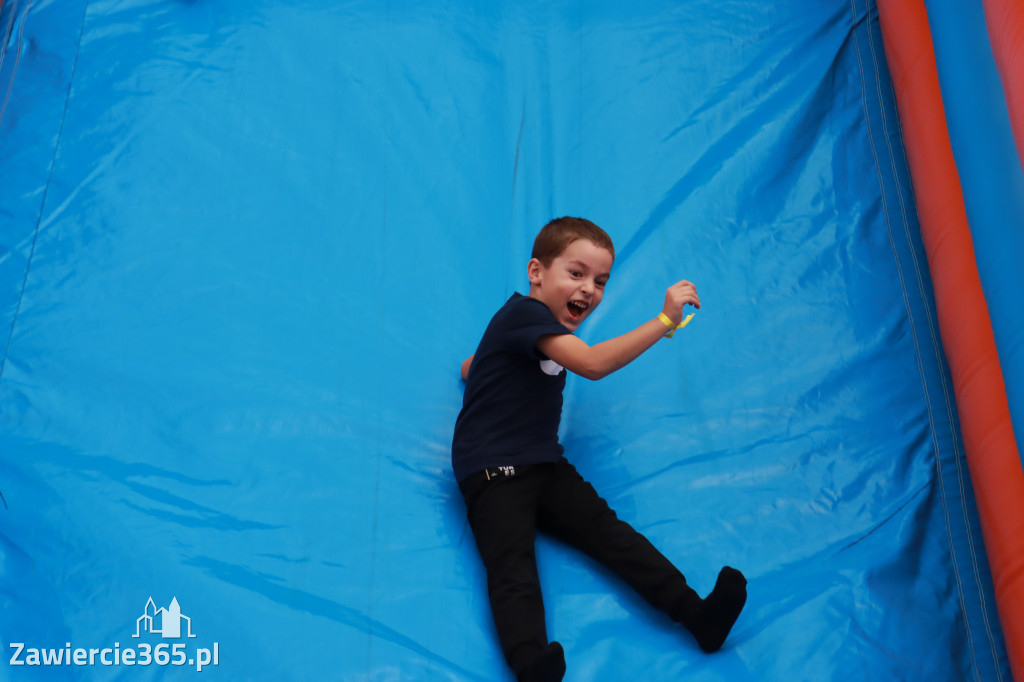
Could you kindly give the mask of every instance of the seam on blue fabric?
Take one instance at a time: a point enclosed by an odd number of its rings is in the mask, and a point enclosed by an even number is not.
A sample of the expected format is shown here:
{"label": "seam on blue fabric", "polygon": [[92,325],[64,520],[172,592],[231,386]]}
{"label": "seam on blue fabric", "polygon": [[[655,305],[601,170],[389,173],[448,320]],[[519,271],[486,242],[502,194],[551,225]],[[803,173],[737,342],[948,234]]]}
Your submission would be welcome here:
{"label": "seam on blue fabric", "polygon": [[[2,382],[10,348],[19,316],[34,256],[42,219],[44,213],[57,155],[61,142],[69,104],[71,89],[73,85],[79,57],[85,21],[88,11],[88,2],[84,3],[79,33],[75,47],[75,54],[71,71],[69,75],[64,104],[56,138],[33,234],[24,274],[8,335],[0,362],[0,382]],[[28,20],[27,14],[33,3],[31,1],[26,8],[19,35],[19,44],[21,35]]]}
{"label": "seam on blue fabric", "polygon": [[[926,375],[924,371],[920,342],[915,322],[903,269],[896,246],[884,186],[883,173],[871,128],[863,61],[859,43],[854,40],[862,84],[863,106],[869,143],[878,176],[886,228],[901,288],[915,350],[915,358],[917,363],[927,410],[935,460],[935,468],[946,529],[946,533],[961,613],[963,617],[974,677],[980,682],[980,673],[967,611],[964,590],[952,535],[949,506],[941,466],[942,461],[931,398]],[[872,39],[870,35],[870,1],[865,0],[867,15],[865,23],[869,46]],[[877,66],[872,53],[876,91],[879,78]],[[906,213],[900,196],[901,216],[905,224]],[[882,120],[883,130],[887,127],[883,106]],[[851,5],[856,17],[856,0],[851,0]],[[890,148],[890,170],[895,171]]]}
{"label": "seam on blue fabric", "polygon": [[[970,619],[967,609],[967,599],[957,557],[951,524],[949,506],[945,480],[942,474],[942,455],[938,440],[938,434],[936,429],[934,408],[926,374],[924,369],[918,329],[913,321],[913,313],[910,308],[907,289],[891,223],[888,210],[885,210],[886,227],[902,289],[916,357],[928,412],[929,430],[932,436],[933,450],[935,454],[935,472],[941,500],[943,518],[946,528],[946,540],[949,547],[949,555],[952,565],[957,595],[964,619],[975,679],[980,681],[981,675],[975,654],[974,635],[971,630]],[[908,229],[906,211],[902,196],[899,192],[899,182],[891,147],[887,136],[886,143],[890,166],[897,189],[897,197],[899,201],[901,221],[905,230]],[[921,276],[921,271],[917,259],[911,258],[918,281],[918,287],[923,301],[927,301]],[[881,103],[882,95],[879,84],[878,63],[872,51],[871,56],[876,89]],[[868,131],[868,136],[871,147],[871,153],[878,166],[879,158],[873,136]],[[926,303],[925,308],[929,323],[929,329],[932,334],[933,351],[936,341],[930,312]],[[888,129],[884,107],[880,105],[883,131]],[[947,387],[943,385],[943,394],[945,395],[948,409],[948,397]],[[912,249],[912,243],[907,232],[907,247]],[[864,118],[869,118],[865,100],[864,109]],[[958,460],[958,449],[954,445],[954,458]],[[880,184],[883,170],[879,166]],[[955,429],[949,429],[952,431],[955,445]],[[860,63],[860,52],[858,48],[857,59]],[[869,19],[867,25],[869,31],[870,24]],[[863,63],[859,64],[863,71]],[[868,15],[871,8],[867,7]],[[942,357],[939,353],[935,357]],[[870,37],[867,44],[871,43]]]}
{"label": "seam on blue fabric", "polygon": [[[15,42],[17,46],[15,60],[11,68],[11,73],[5,92],[3,103],[0,107],[0,129],[5,117],[6,111],[20,63],[21,53],[21,46],[23,42],[24,28],[28,14],[35,0],[30,0],[21,14],[18,36]],[[0,48],[0,73],[2,71],[14,25],[14,19],[19,13],[18,5],[16,1],[10,8],[10,12],[7,24],[3,32]],[[0,358],[0,379],[1,379],[13,333],[14,323],[17,316],[17,311],[12,318],[11,329],[3,354]],[[9,508],[1,490],[0,493],[0,500],[5,510]],[[24,290],[24,280],[19,294],[18,308],[20,308],[21,297]],[[33,236],[33,243],[32,250],[34,253],[35,236]],[[0,0],[0,7],[4,6],[2,0]]]}
{"label": "seam on blue fabric", "polygon": [[[15,51],[15,59],[11,71],[11,75],[6,90],[2,106],[0,106],[0,125],[2,125],[20,62],[22,52],[21,47],[23,43],[24,28],[27,21],[28,14],[35,0],[30,0],[23,11],[19,24],[18,37],[15,43],[18,47]],[[0,48],[0,71],[2,68],[7,48],[13,28],[14,18],[18,12],[16,2],[11,11],[7,26],[3,38],[3,44]]]}
{"label": "seam on blue fabric", "polygon": [[[960,497],[960,511],[964,526],[977,593],[984,596],[983,582],[979,573],[976,544],[969,520],[971,515],[966,507],[967,493],[965,486],[966,475],[963,467],[964,459],[957,429],[952,426],[958,423],[952,389],[945,371],[940,371],[939,375],[953,442],[953,451]],[[923,301],[927,301],[923,279],[919,263],[920,255],[916,253],[910,233],[906,207],[900,187],[897,182],[897,194],[900,204],[903,226],[908,248],[913,256],[912,261],[917,279],[919,292]],[[989,644],[998,682],[1002,682],[996,639],[992,631],[991,620],[983,596],[978,603]],[[925,304],[924,309],[934,351],[937,358],[944,358],[938,327],[930,307]],[[881,81],[878,77],[879,67],[874,40],[868,41],[879,99],[882,100]],[[896,178],[896,154],[886,134],[885,139],[893,173]],[[902,130],[898,117],[896,121],[900,144],[899,152],[906,168],[905,151],[902,146]],[[884,108],[880,108],[883,131],[890,129]]]}
{"label": "seam on blue fabric", "polygon": [[[13,4],[9,5],[9,15],[7,23],[2,35],[2,43],[0,43],[0,72],[2,70],[3,65],[11,35],[13,30],[14,18],[18,13],[18,0],[15,0]],[[3,7],[3,2],[0,0],[0,11]]]}
{"label": "seam on blue fabric", "polygon": [[[961,612],[965,620],[965,628],[974,676],[980,682],[980,673],[966,607],[964,588],[953,540],[948,499],[942,474],[941,458],[933,406],[924,369],[920,342],[901,261],[896,246],[883,177],[883,173],[871,125],[871,117],[868,105],[867,88],[864,62],[859,43],[855,38],[854,43],[858,63],[862,92],[862,102],[868,139],[878,178],[885,226],[900,283],[924,395],[935,457],[935,466],[946,528],[946,533]],[[888,129],[879,84],[878,64],[872,41],[871,28],[871,0],[865,0],[866,17],[864,22],[872,63],[873,74],[879,99],[883,132]],[[906,208],[898,188],[897,174],[891,146],[885,135],[891,171],[896,182],[901,218],[905,231],[908,230]],[[916,260],[912,258],[917,276],[919,293],[925,301],[920,272]],[[857,16],[856,0],[850,0],[854,22]],[[935,340],[934,329],[929,311],[928,320],[934,346]],[[949,398],[945,384],[943,390],[948,404]]]}

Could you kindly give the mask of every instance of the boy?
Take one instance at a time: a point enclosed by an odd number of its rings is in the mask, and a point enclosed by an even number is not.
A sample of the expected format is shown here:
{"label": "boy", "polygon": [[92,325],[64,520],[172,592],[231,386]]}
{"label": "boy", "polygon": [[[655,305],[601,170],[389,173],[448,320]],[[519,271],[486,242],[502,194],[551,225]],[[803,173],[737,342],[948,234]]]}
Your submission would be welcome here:
{"label": "boy", "polygon": [[626,365],[681,323],[683,305],[701,306],[694,285],[684,280],[667,289],[662,314],[628,333],[591,347],[572,333],[601,302],[615,256],[610,236],[592,222],[578,218],[558,218],[547,224],[537,236],[528,266],[529,297],[515,293],[491,320],[475,354],[463,362],[464,404],[456,423],[452,449],[453,469],[466,503],[469,522],[486,569],[490,603],[503,653],[520,682],[561,681],[566,668],[561,644],[548,641],[534,551],[535,530],[550,533],[608,566],[649,602],[691,631],[702,649],[710,653],[720,648],[746,601],[746,580],[738,570],[723,567],[712,593],[702,601],[680,572],[638,532],[621,520],[563,456],[557,436],[567,369],[594,381]]}

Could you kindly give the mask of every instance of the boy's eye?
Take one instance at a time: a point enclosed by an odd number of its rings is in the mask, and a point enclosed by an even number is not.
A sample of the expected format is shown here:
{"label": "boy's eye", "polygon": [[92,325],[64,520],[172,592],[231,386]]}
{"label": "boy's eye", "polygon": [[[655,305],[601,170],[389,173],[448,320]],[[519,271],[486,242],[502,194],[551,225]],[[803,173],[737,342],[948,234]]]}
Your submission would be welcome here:
{"label": "boy's eye", "polygon": [[569,271],[571,275],[572,276],[577,278],[581,276],[581,275],[580,271],[576,270],[571,270]]}
{"label": "boy's eye", "polygon": [[596,280],[595,282],[596,286],[603,289],[606,285],[606,281],[602,280]]}

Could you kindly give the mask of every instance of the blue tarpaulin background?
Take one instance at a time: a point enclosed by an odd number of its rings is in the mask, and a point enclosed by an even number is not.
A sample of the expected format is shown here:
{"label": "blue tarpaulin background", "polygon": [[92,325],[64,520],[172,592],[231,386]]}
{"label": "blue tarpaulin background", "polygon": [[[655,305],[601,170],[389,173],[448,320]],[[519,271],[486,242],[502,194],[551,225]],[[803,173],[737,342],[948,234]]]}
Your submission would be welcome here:
{"label": "blue tarpaulin background", "polygon": [[[703,308],[688,328],[600,383],[570,378],[561,434],[569,457],[624,518],[646,533],[705,594],[722,564],[739,566],[749,577],[749,602],[723,652],[706,657],[682,631],[588,560],[544,539],[538,551],[551,635],[565,645],[569,680],[1009,680],[937,327],[874,6],[862,0],[696,2],[435,2],[4,0],[0,76],[0,627],[3,679],[172,679],[509,680],[490,622],[481,569],[449,466],[450,435],[462,399],[458,370],[492,314],[513,290],[526,291],[525,266],[535,231],[554,215],[583,215],[606,228],[619,252],[604,302],[579,333],[591,343],[625,332],[658,313],[666,287],[684,276],[698,284]],[[218,665],[12,665],[15,642],[29,649],[132,648],[184,642],[188,658],[217,646]],[[171,641],[136,629],[149,599],[164,609],[176,598],[196,638]]]}

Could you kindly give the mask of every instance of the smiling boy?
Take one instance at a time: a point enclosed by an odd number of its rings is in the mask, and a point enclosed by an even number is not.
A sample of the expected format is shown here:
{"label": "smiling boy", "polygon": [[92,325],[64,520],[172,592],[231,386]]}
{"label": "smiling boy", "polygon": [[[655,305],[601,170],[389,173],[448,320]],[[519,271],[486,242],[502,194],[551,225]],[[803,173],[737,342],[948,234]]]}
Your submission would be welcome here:
{"label": "smiling boy", "polygon": [[661,314],[624,335],[590,346],[573,334],[601,302],[615,257],[611,238],[592,222],[579,218],[557,218],[546,225],[537,236],[527,270],[530,284],[529,297],[515,293],[492,318],[474,355],[463,363],[462,376],[466,381],[463,407],[456,422],[452,450],[453,469],[467,506],[468,519],[487,573],[489,599],[504,656],[520,682],[558,682],[566,670],[561,644],[548,641],[534,550],[535,531],[541,530],[581,550],[610,568],[649,602],[691,631],[703,651],[712,652],[720,648],[746,601],[746,581],[740,571],[724,566],[710,595],[701,600],[682,575],[650,542],[617,516],[565,458],[558,436],[566,369],[594,381],[625,366],[681,323],[683,305],[701,306],[694,285],[684,280],[668,288]]}

